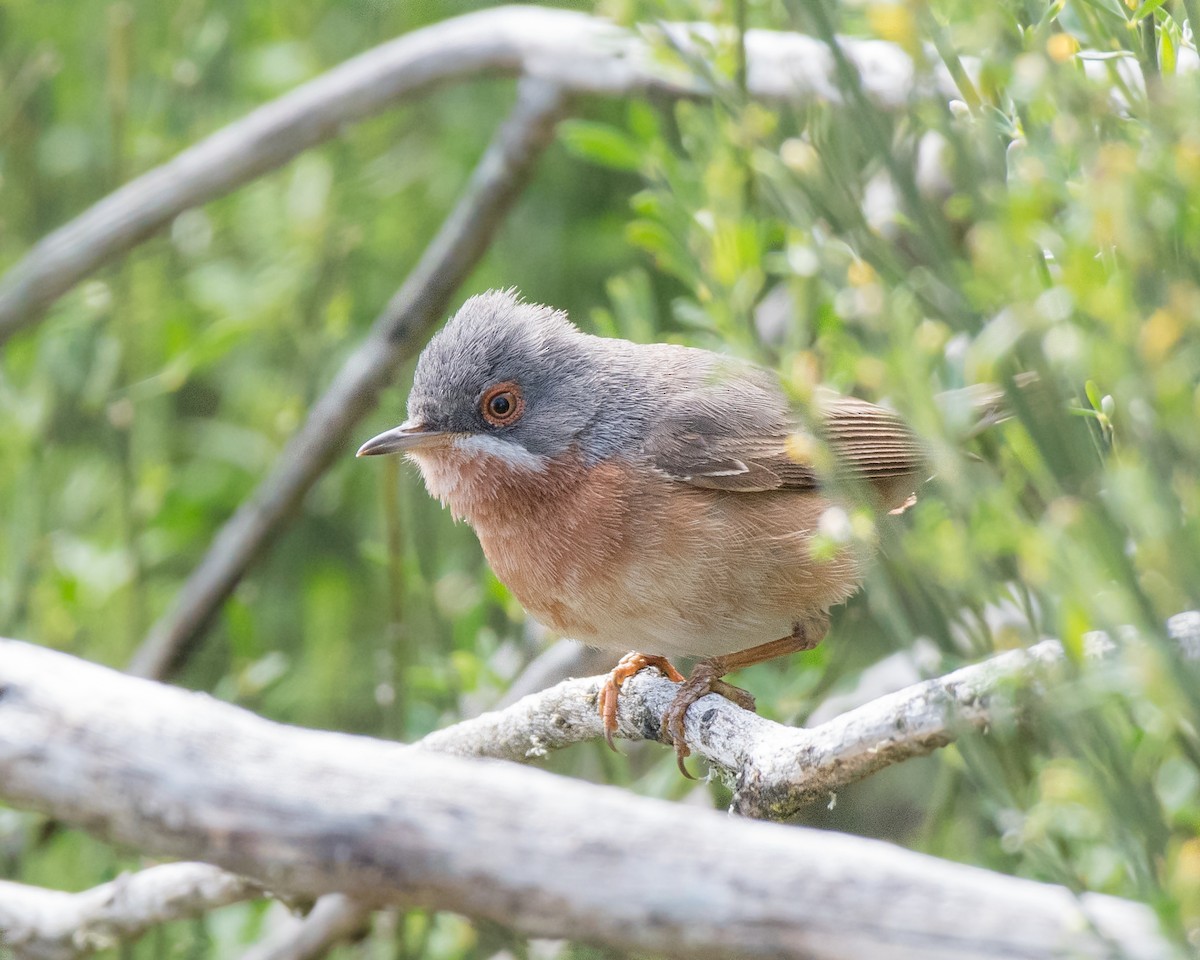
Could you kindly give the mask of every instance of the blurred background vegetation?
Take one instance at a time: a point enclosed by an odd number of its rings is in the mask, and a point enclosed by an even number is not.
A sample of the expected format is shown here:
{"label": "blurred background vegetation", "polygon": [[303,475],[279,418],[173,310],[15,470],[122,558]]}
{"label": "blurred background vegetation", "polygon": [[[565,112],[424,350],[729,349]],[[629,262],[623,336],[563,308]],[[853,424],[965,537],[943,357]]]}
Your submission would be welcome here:
{"label": "blurred background vegetation", "polygon": [[[711,103],[582,102],[462,296],[514,284],[529,298],[565,307],[584,328],[645,340],[672,339],[746,354],[777,368],[800,403],[818,382],[900,408],[929,442],[934,479],[897,525],[856,514],[825,536],[884,542],[884,555],[820,649],[742,674],[766,715],[795,724],[882,689],[1048,636],[1061,638],[1071,658],[1048,703],[1014,692],[1025,713],[929,758],[886,771],[801,817],[982,866],[1150,902],[1179,942],[1200,943],[1200,685],[1164,631],[1167,616],[1200,607],[1200,81],[1188,17],[1197,0],[1045,0],[856,2],[788,0],[603,0],[573,5],[626,23],[697,19],[733,28],[704,58],[687,64],[718,86]],[[233,195],[182,215],[163,233],[61,300],[41,325],[4,345],[0,368],[0,631],[121,667],[235,508],[250,493],[431,237],[513,96],[511,82],[481,81],[448,88],[346,134]],[[408,368],[279,541],[240,587],[178,680],[285,721],[409,739],[494,703],[540,648],[516,603],[488,572],[473,537],[427,499],[411,467],[351,459],[358,442],[402,419]],[[179,0],[9,0],[0,7],[0,268],[106,193],[271,98],[389,37],[485,5],[469,0]],[[948,70],[959,79],[959,99],[913,95],[903,109],[884,113],[844,71],[840,105],[762,106],[744,96],[737,25],[887,39],[914,55],[918,81]],[[65,890],[93,886],[139,861],[79,834],[0,808],[0,875]],[[338,948],[336,956],[482,958],[528,950],[504,931],[416,913],[382,920],[365,943]],[[651,794],[722,805],[723,785],[681,781],[669,750],[627,746],[622,757],[590,743],[551,759],[552,768]],[[268,908],[246,904],[157,932],[120,956],[228,958],[261,935]],[[936,401],[938,391],[1034,370],[1045,388],[1008,423],[964,444],[961,413]],[[1084,633],[1129,625],[1143,637],[1102,666],[1080,660]]]}

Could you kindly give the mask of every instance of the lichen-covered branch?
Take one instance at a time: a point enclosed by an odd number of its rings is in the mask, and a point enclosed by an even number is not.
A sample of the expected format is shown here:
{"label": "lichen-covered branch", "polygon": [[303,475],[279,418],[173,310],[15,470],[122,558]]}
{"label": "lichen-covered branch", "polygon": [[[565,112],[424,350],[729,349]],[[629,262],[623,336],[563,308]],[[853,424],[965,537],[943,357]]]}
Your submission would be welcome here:
{"label": "lichen-covered branch", "polygon": [[878,841],[741,819],[576,782],[517,765],[458,758],[374,740],[281,726],[206,696],[140,680],[35,646],[0,639],[0,801],[36,810],[151,854],[204,860],[280,891],[311,897],[339,891],[365,904],[395,903],[447,909],[500,922],[528,935],[564,937],[669,957],[924,960],[1127,956],[1141,960],[1171,956],[1150,908],[1114,898],[1084,894],[919,855]]}
{"label": "lichen-covered branch", "polygon": [[[828,798],[830,794],[889,765],[929,753],[956,740],[963,729],[983,729],[992,721],[991,703],[1014,681],[1040,682],[1042,669],[1064,659],[1060,643],[1049,639],[1026,650],[1016,650],[910,686],[809,729],[787,727],[756,716],[713,694],[697,703],[687,714],[688,744],[692,751],[726,772],[734,786],[733,810],[748,817],[778,819],[789,817],[805,803]],[[416,745],[421,748],[465,756],[487,756],[525,762],[576,742],[598,739],[604,734],[594,705],[602,677],[566,681],[505,708],[432,733]],[[660,720],[675,694],[676,686],[652,671],[645,671],[625,684],[621,700],[619,736],[628,739],[658,739]],[[1200,612],[1187,612],[1171,618],[1167,627],[1185,659],[1200,660]],[[1115,649],[1105,636],[1098,634],[1088,638],[1088,655],[1101,658]]]}
{"label": "lichen-covered branch", "polygon": [[198,916],[219,907],[263,895],[259,885],[204,863],[174,863],[147,868],[79,893],[65,893],[0,880],[0,947],[10,948],[21,960],[71,960],[140,936],[151,928],[170,921]]}

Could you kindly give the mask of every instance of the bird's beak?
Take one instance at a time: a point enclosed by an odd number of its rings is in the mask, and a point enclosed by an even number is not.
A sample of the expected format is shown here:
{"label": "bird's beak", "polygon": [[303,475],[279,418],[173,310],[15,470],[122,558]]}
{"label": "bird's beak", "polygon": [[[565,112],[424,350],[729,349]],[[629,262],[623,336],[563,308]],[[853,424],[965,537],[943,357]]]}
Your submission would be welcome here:
{"label": "bird's beak", "polygon": [[355,456],[359,457],[392,454],[411,450],[437,442],[446,436],[445,432],[434,430],[420,423],[410,420],[369,440],[360,447]]}

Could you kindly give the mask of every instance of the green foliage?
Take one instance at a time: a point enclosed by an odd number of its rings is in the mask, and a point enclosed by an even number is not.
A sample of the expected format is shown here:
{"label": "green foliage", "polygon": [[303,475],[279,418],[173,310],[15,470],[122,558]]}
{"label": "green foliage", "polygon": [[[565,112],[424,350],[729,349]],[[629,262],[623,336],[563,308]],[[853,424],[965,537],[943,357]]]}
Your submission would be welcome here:
{"label": "green foliage", "polygon": [[[736,29],[687,64],[716,89],[712,102],[589,104],[548,159],[470,288],[515,284],[607,335],[679,340],[746,354],[776,367],[802,409],[819,383],[896,405],[929,443],[933,479],[902,518],[853,514],[833,535],[885,548],[861,596],[840,612],[828,642],[786,664],[764,664],[741,676],[767,715],[793,723],[894,651],[920,649],[922,668],[933,674],[1045,636],[1061,637],[1071,661],[1045,682],[1050,698],[1013,688],[990,731],[919,763],[889,770],[802,819],[891,838],[953,859],[1152,902],[1174,937],[1200,939],[1200,686],[1163,631],[1168,615],[1200,607],[1200,87],[1186,3],[916,1],[857,4],[763,0],[611,0],[600,8],[618,20],[686,19],[889,40],[914,54],[919,89],[953,81],[959,97],[912,96],[901,110],[885,110],[850,68],[839,75],[839,102],[765,106],[746,97]],[[218,527],[254,487],[447,211],[511,91],[481,82],[368,123],[234,195],[179,217],[169,232],[65,298],[41,328],[8,344],[0,364],[0,630],[119,665],[166,606]],[[315,488],[292,528],[239,589],[183,680],[286,721],[414,737],[494,699],[535,651],[518,607],[486,569],[472,536],[431,505],[409,470],[344,461]],[[81,0],[69,19],[33,1],[0,8],[0,265],[112,188],[271,97],[381,39],[464,9],[436,4],[188,2],[168,7]],[[40,840],[31,819],[5,814],[4,873],[62,889],[90,886],[131,863],[68,830]],[[415,914],[383,922],[368,943],[338,953],[462,959],[526,949],[506,934],[447,917]],[[632,749],[619,758],[591,745],[551,759],[553,768],[664,797],[723,787],[683,783],[661,749]],[[197,925],[176,925],[134,949],[132,955],[229,956],[260,931],[261,909],[238,906]],[[982,381],[1009,387],[1013,419],[970,439],[966,411],[938,400],[938,392]],[[1083,657],[1086,633],[1099,628],[1120,639],[1118,656],[1101,666]],[[406,372],[386,408],[345,445],[399,419]],[[1036,389],[1012,389],[1023,371],[1038,373]],[[1124,67],[1136,62],[1151,80],[1144,89]],[[1127,624],[1148,642],[1122,639]]]}
{"label": "green foliage", "polygon": [[[887,554],[830,643],[909,646],[928,636],[942,648],[938,670],[1041,635],[1059,636],[1078,659],[1086,631],[1133,625],[1152,642],[1123,649],[1116,667],[1074,663],[1049,705],[1025,704],[1027,723],[967,743],[943,760],[974,786],[931,820],[926,849],[1059,882],[1146,899],[1160,907],[1169,927],[1196,937],[1195,824],[1185,812],[1196,805],[1195,671],[1162,635],[1166,617],[1195,607],[1200,588],[1196,414],[1200,411],[1200,248],[1197,237],[1200,89],[1191,76],[1156,79],[1178,65],[1179,9],[1152,4],[1133,15],[1115,5],[1104,20],[1087,7],[1000,6],[981,12],[952,5],[869,5],[864,9],[794,4],[786,22],[829,40],[865,30],[910,48],[927,41],[919,72],[931,85],[942,70],[959,80],[960,102],[918,101],[899,115],[880,109],[850,73],[841,86],[848,108],[819,104],[793,114],[748,103],[731,77],[716,102],[680,104],[668,135],[635,104],[626,129],[642,139],[647,189],[636,197],[628,236],[680,283],[669,317],[692,337],[773,356],[802,405],[818,382],[896,404],[930,439],[937,474],[898,532],[865,523],[859,536],[885,538]],[[963,411],[945,410],[935,392],[969,382],[1009,383],[1021,371],[1037,371],[1039,387],[1011,395],[1015,419],[978,440],[979,460],[957,440]],[[1145,92],[1122,78],[1115,65],[1136,59],[1153,79]],[[1098,48],[1102,70],[1085,71],[1080,46]],[[751,8],[751,16],[778,27],[778,10]],[[954,822],[965,818],[985,830],[968,836]],[[1139,28],[1167,52],[1145,48]],[[953,50],[977,59],[967,71]]]}

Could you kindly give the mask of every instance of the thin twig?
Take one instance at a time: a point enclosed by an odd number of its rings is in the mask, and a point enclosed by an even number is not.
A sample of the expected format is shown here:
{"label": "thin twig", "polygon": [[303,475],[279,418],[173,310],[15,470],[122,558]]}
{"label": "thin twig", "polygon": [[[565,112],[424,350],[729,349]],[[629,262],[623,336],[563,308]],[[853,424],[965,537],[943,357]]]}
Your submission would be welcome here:
{"label": "thin twig", "polygon": [[374,407],[398,364],[415,352],[446,309],[454,293],[485,252],[497,228],[523,188],[565,109],[566,97],[559,88],[539,80],[522,81],[516,105],[481,158],[464,193],[408,278],[375,322],[367,339],[353,352],[260,486],[217,534],[207,554],[182,587],[173,608],[155,624],[129,664],[131,674],[163,680],[180,664],[255,558],[281,530],[306,493],[339,454],[348,449],[352,427]]}
{"label": "thin twig", "polygon": [[611,651],[590,647],[569,639],[560,639],[542,649],[510,683],[496,705],[499,709],[515,703],[530,694],[538,693],[567,679],[607,672],[616,666],[620,655]]}

